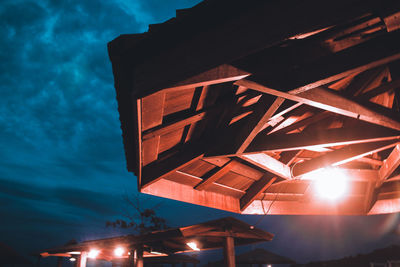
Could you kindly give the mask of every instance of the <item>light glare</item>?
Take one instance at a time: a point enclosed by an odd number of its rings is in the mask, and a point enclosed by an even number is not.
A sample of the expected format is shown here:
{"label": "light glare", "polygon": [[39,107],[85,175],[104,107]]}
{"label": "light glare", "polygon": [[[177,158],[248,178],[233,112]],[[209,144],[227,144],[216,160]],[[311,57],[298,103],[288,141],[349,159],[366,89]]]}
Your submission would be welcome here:
{"label": "light glare", "polygon": [[190,242],[186,243],[192,250],[198,251],[201,249],[198,248],[196,243],[194,242]]}
{"label": "light glare", "polygon": [[88,256],[90,258],[94,259],[99,255],[100,251],[96,249],[93,249],[89,251]]}
{"label": "light glare", "polygon": [[124,253],[125,252],[124,248],[120,247],[117,247],[116,249],[115,247],[114,254],[116,257],[121,257]]}
{"label": "light glare", "polygon": [[344,171],[338,168],[324,168],[305,175],[302,177],[305,179],[313,180],[312,185],[315,192],[320,198],[325,199],[331,201],[339,199],[345,195],[348,191],[348,185],[349,181]]}
{"label": "light glare", "polygon": [[69,257],[69,261],[73,262],[76,261],[76,258],[71,257],[70,259]]}

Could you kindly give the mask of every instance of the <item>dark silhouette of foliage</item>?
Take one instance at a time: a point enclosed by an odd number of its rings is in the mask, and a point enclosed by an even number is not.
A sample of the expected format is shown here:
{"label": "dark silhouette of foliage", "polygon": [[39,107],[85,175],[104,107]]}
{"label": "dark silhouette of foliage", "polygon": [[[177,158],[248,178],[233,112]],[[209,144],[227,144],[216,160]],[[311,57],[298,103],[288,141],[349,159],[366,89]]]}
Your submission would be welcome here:
{"label": "dark silhouette of foliage", "polygon": [[164,218],[157,216],[156,211],[160,204],[158,204],[151,208],[144,208],[141,203],[138,196],[136,196],[132,199],[125,195],[124,200],[126,201],[130,208],[133,208],[134,214],[127,212],[124,216],[128,220],[119,219],[112,221],[106,221],[106,227],[109,227],[125,229],[131,229],[137,233],[142,234],[158,230],[162,230],[168,228],[166,221]]}

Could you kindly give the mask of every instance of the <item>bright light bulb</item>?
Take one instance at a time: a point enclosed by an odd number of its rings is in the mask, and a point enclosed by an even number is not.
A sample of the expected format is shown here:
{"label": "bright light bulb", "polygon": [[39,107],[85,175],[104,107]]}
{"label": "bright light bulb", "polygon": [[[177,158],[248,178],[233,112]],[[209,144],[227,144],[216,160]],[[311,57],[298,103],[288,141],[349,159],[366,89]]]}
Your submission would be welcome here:
{"label": "bright light bulb", "polygon": [[124,248],[120,247],[117,247],[116,249],[115,247],[114,254],[116,257],[121,257],[124,253],[125,252]]}
{"label": "bright light bulb", "polygon": [[96,249],[93,249],[89,251],[88,256],[90,258],[94,259],[99,255],[100,251]]}
{"label": "bright light bulb", "polygon": [[190,242],[186,243],[192,250],[198,251],[201,249],[198,248],[196,243],[194,242]]}
{"label": "bright light bulb", "polygon": [[76,258],[71,257],[68,259],[72,262],[76,261]]}
{"label": "bright light bulb", "polygon": [[325,168],[314,172],[306,177],[307,178],[313,180],[312,185],[316,193],[320,198],[332,201],[339,199],[347,193],[348,189],[348,184],[349,182],[343,170],[336,168]]}

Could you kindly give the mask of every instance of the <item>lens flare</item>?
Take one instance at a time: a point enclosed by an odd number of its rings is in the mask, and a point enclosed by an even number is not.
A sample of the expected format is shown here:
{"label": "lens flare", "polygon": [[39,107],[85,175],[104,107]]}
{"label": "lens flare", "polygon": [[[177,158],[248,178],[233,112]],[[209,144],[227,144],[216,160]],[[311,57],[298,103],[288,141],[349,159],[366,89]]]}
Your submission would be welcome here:
{"label": "lens flare", "polygon": [[121,247],[117,247],[116,249],[115,247],[114,254],[116,257],[120,257],[124,254],[125,250],[125,249]]}
{"label": "lens flare", "polygon": [[96,249],[93,249],[89,251],[88,256],[89,258],[94,259],[99,255],[100,251]]}
{"label": "lens flare", "polygon": [[337,168],[324,168],[305,175],[301,178],[312,180],[312,186],[315,193],[319,198],[331,201],[339,200],[345,196],[349,190],[349,181],[344,170]]}
{"label": "lens flare", "polygon": [[190,242],[186,243],[192,250],[198,251],[201,249],[198,248],[196,243],[194,242]]}

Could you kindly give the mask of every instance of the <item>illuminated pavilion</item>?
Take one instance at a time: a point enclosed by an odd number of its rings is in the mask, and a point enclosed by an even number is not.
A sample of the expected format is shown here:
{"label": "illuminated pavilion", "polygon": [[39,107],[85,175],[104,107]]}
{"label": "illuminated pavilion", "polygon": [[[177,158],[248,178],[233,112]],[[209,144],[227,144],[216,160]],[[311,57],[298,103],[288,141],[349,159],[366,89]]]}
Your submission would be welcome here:
{"label": "illuminated pavilion", "polygon": [[400,96],[400,0],[274,1],[205,0],[192,8],[177,11],[175,17],[161,24],[150,25],[147,33],[122,35],[109,43],[108,49],[113,68],[124,145],[128,170],[136,175],[139,192],[243,214],[325,214],[365,215],[400,212],[400,179],[398,168],[400,161],[400,120],[399,116]]}
{"label": "illuminated pavilion", "polygon": [[[196,261],[187,259],[177,258],[175,253],[198,251],[220,248],[224,248],[224,256],[225,266],[231,267],[235,266],[235,246],[252,244],[260,242],[271,241],[274,235],[232,217],[228,217],[220,219],[206,222],[194,225],[152,232],[147,234],[139,235],[130,235],[101,239],[86,241],[79,243],[69,244],[59,247],[51,248],[40,253],[40,257],[51,257],[68,258],[76,263],[75,267],[86,267],[87,259],[96,259],[114,262],[113,266],[138,267],[146,266],[145,262],[152,263],[167,263],[174,264],[178,262],[185,262],[196,263]],[[58,260],[58,267],[62,267],[62,261]]]}

